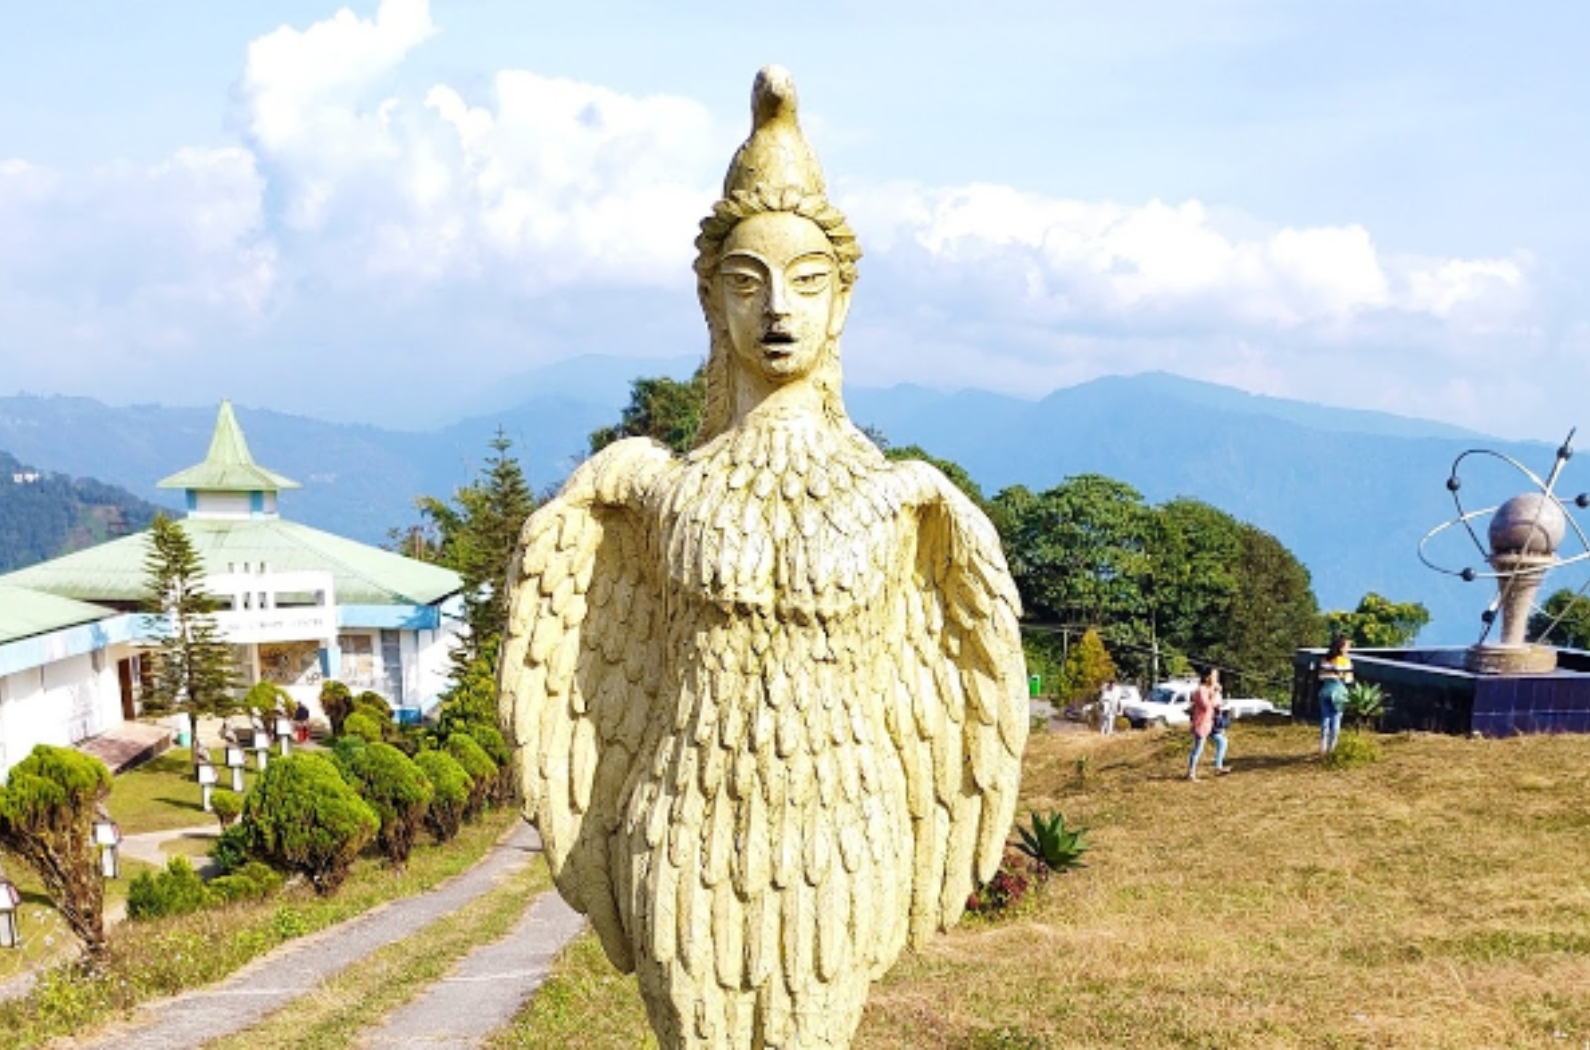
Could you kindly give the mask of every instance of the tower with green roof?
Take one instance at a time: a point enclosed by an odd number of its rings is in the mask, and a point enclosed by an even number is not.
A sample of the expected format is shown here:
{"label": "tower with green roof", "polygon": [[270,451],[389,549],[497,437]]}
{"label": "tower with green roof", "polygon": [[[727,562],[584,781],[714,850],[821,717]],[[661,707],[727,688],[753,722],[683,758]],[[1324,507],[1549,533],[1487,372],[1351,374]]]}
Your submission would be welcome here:
{"label": "tower with green roof", "polygon": [[277,497],[280,490],[300,488],[299,483],[255,464],[229,400],[223,400],[205,461],[158,481],[157,488],[185,490],[188,516],[192,518],[232,519],[278,517]]}

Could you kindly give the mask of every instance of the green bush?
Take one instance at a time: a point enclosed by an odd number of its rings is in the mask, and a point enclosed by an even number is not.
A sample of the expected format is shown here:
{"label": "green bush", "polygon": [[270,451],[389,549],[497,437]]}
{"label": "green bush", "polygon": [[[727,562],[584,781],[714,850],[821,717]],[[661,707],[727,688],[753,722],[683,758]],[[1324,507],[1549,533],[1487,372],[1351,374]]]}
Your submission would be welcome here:
{"label": "green bush", "polygon": [[104,949],[103,884],[90,834],[97,809],[111,791],[111,776],[103,762],[74,750],[41,744],[12,768],[0,793],[0,851],[24,862],[36,872],[63,919],[92,954]]}
{"label": "green bush", "polygon": [[339,771],[345,771],[354,753],[363,750],[369,744],[362,736],[352,735],[343,735],[332,739],[330,744],[333,760],[338,767]]}
{"label": "green bush", "polygon": [[469,800],[465,810],[465,819],[472,820],[482,812],[493,793],[498,774],[498,766],[472,736],[459,731],[448,738],[444,749],[464,768],[472,783]]}
{"label": "green bush", "polygon": [[382,726],[364,710],[357,710],[348,716],[343,725],[343,735],[360,738],[368,743],[380,743],[383,738]]}
{"label": "green bush", "polygon": [[234,823],[222,831],[209,853],[210,860],[223,875],[232,873],[242,868],[249,860],[249,846],[250,832],[242,823]]}
{"label": "green bush", "polygon": [[280,686],[272,682],[262,679],[249,688],[242,701],[242,707],[246,710],[259,710],[267,720],[267,730],[274,731],[270,719],[276,712],[292,712],[293,706],[290,695]]}
{"label": "green bush", "polygon": [[284,880],[280,874],[261,862],[251,861],[231,873],[212,879],[207,887],[213,898],[228,902],[264,899],[280,890]]}
{"label": "green bush", "polygon": [[156,873],[144,872],[135,877],[129,886],[127,904],[129,919],[143,920],[195,912],[211,901],[209,892],[187,858],[178,856],[170,859],[165,870]]}
{"label": "green bush", "polygon": [[353,712],[353,696],[347,686],[335,680],[327,680],[322,686],[319,696],[320,705],[330,725],[332,736],[342,736],[345,719]]}
{"label": "green bush", "polygon": [[232,825],[241,813],[243,797],[239,794],[227,789],[214,789],[211,795],[211,809],[218,820],[223,831]]}
{"label": "green bush", "polygon": [[1381,756],[1380,747],[1373,737],[1366,733],[1354,731],[1342,734],[1339,739],[1336,748],[1324,757],[1323,763],[1326,768],[1336,770],[1348,769],[1377,762]]}
{"label": "green bush", "polygon": [[433,794],[431,785],[419,767],[398,749],[386,743],[372,743],[365,747],[349,750],[347,760],[339,764],[347,781],[372,808],[381,821],[376,843],[393,866],[399,868],[405,865]]}
{"label": "green bush", "polygon": [[360,693],[355,697],[353,702],[355,710],[363,708],[371,711],[374,718],[379,722],[390,724],[393,719],[393,712],[389,704],[380,694],[368,690]]}
{"label": "green bush", "polygon": [[436,842],[441,843],[452,839],[458,832],[471,797],[472,781],[460,763],[449,754],[434,749],[419,752],[413,759],[415,765],[424,774],[432,789],[432,798],[425,817],[425,824]]}
{"label": "green bush", "polygon": [[249,832],[249,853],[281,870],[303,873],[320,895],[334,892],[346,877],[359,852],[377,832],[380,822],[374,811],[346,784],[329,758],[309,752],[300,752],[272,761],[246,797],[242,819]]}

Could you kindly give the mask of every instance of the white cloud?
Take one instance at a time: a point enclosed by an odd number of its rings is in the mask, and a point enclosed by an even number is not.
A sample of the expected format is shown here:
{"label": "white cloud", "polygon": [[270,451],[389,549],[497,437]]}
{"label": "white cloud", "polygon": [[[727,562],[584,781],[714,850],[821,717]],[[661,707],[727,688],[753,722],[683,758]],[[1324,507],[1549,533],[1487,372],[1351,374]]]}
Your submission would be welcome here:
{"label": "white cloud", "polygon": [[[110,164],[85,174],[49,171],[20,159],[0,160],[0,346],[44,348],[14,369],[24,384],[82,390],[85,361],[100,376],[140,358],[195,374],[248,376],[288,404],[301,370],[353,385],[363,375],[417,372],[434,339],[446,339],[453,375],[488,380],[572,350],[680,353],[700,338],[688,269],[693,237],[744,125],[685,97],[635,95],[526,70],[497,70],[484,87],[419,82],[406,72],[408,59],[439,31],[424,0],[384,0],[370,19],[346,10],[301,30],[284,26],[250,43],[233,101],[238,145],[184,149],[157,166]],[[1503,342],[1541,346],[1533,257],[1445,258],[1387,253],[1362,224],[1272,225],[1195,200],[1129,203],[1050,197],[1006,186],[847,185],[838,192],[868,253],[852,329],[848,373],[869,383],[921,379],[1033,392],[1103,374],[1161,368],[1268,392],[1316,398],[1348,376],[1360,402],[1410,389],[1436,415],[1440,397],[1468,398],[1462,377]],[[659,315],[660,288],[679,301]],[[217,350],[245,346],[234,362]]]}

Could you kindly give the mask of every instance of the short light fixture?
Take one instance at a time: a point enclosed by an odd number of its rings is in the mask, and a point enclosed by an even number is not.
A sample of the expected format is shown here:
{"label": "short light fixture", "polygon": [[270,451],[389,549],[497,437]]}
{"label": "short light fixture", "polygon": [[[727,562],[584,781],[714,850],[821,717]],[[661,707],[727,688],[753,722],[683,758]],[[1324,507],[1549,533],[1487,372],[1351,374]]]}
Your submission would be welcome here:
{"label": "short light fixture", "polygon": [[285,756],[290,754],[291,744],[294,734],[294,726],[292,720],[284,715],[280,715],[275,718],[275,733],[280,745],[281,754]]}
{"label": "short light fixture", "polygon": [[239,793],[243,793],[243,772],[246,759],[246,753],[243,747],[236,745],[229,745],[226,749],[226,764],[231,772],[232,791]]}
{"label": "short light fixture", "polygon": [[107,879],[119,879],[119,844],[122,838],[118,825],[107,817],[102,816],[96,819],[93,825],[92,843],[99,848],[101,873]]}
{"label": "short light fixture", "polygon": [[17,918],[20,901],[20,894],[16,886],[4,877],[0,875],[0,948],[17,948],[21,947]]}
{"label": "short light fixture", "polygon": [[202,808],[204,812],[212,812],[212,795],[214,787],[218,781],[217,770],[213,764],[206,762],[197,766],[197,779],[201,786]]}

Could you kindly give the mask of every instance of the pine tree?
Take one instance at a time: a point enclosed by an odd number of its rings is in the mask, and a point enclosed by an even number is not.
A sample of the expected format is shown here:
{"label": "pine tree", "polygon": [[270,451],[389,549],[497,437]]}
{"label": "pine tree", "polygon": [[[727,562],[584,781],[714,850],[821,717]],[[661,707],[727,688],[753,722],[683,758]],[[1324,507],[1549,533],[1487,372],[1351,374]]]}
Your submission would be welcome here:
{"label": "pine tree", "polygon": [[149,699],[151,708],[183,710],[195,716],[229,712],[235,704],[233,691],[238,680],[229,646],[222,641],[214,614],[221,605],[202,586],[203,565],[182,527],[161,513],[157,515],[151,527],[149,551],[145,561],[147,587],[143,608],[147,615],[161,618],[161,633]]}

